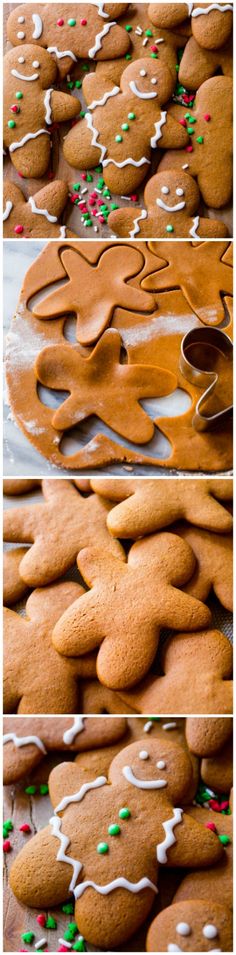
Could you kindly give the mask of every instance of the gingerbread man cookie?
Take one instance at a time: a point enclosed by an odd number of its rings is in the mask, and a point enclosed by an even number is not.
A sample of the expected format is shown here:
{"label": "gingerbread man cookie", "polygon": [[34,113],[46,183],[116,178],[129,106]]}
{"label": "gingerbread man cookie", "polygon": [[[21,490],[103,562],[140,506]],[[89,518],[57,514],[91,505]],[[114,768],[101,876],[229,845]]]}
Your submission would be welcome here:
{"label": "gingerbread man cookie", "polygon": [[[142,284],[145,289],[158,292],[179,287],[192,310],[204,324],[215,325],[225,322],[226,292],[229,296],[233,296],[233,273],[230,259],[231,253],[231,245],[226,242],[210,242],[197,244],[190,242],[183,243],[150,242],[149,248],[152,253],[157,256],[157,267],[155,271],[144,278]],[[232,303],[230,298],[230,307]]]}
{"label": "gingerbread man cookie", "polygon": [[199,188],[203,199],[206,205],[217,209],[227,205],[231,198],[232,189],[232,80],[229,76],[216,76],[208,80],[201,85],[196,95],[195,106],[185,119],[185,112],[181,114],[184,122],[188,122],[188,128],[191,139],[191,145],[187,147],[187,150],[167,151],[159,166],[159,171],[182,168],[187,165],[189,174],[197,178]]}
{"label": "gingerbread man cookie", "polygon": [[64,122],[75,118],[80,110],[80,103],[78,99],[53,89],[57,75],[57,68],[49,53],[42,48],[27,44],[10,50],[4,57],[4,118],[3,123],[5,148],[9,150],[9,156],[17,171],[27,178],[41,178],[45,173],[49,164],[50,154],[50,128],[54,122]]}
{"label": "gingerbread man cookie", "polygon": [[[207,870],[201,869],[197,872],[191,872],[184,878],[177,890],[174,901],[184,901],[188,899],[200,899],[225,905],[232,909],[233,904],[233,802],[232,795],[230,795],[229,806],[224,814],[220,810],[220,806],[216,812],[211,808],[207,808],[196,806],[188,806],[188,812],[191,817],[202,825],[205,831],[208,829],[216,834],[223,847],[223,856],[216,866],[210,866]],[[211,801],[217,805],[217,797]],[[228,800],[225,801],[228,807]]]}
{"label": "gingerbread man cookie", "polygon": [[228,235],[228,229],[222,222],[208,218],[202,218],[197,214],[200,202],[200,193],[197,184],[191,176],[181,170],[169,169],[153,176],[149,181],[144,190],[144,201],[147,211],[137,207],[133,210],[125,207],[111,212],[108,218],[108,224],[115,234],[122,237],[139,238],[145,237],[149,238],[176,237],[196,239],[203,237],[210,238],[220,238]]}
{"label": "gingerbread man cookie", "polygon": [[[233,932],[232,915],[228,907],[217,902],[200,900],[193,897],[193,899],[172,904],[159,913],[150,926],[147,937],[147,952],[202,952],[232,952]],[[211,947],[214,945],[221,947],[215,948]]]}
{"label": "gingerbread man cookie", "polygon": [[62,78],[71,70],[78,59],[89,58],[90,61],[116,58],[125,54],[129,50],[130,44],[128,33],[116,23],[116,19],[125,11],[127,4],[98,2],[94,3],[70,3],[69,8],[67,4],[58,4],[52,8],[51,4],[39,4],[35,13],[35,4],[22,4],[16,7],[10,14],[7,25],[8,38],[14,46],[22,43],[35,44],[46,48],[51,55],[55,57],[59,73]]}
{"label": "gingerbread man cookie", "polygon": [[129,440],[138,444],[150,441],[155,433],[155,425],[140,405],[140,399],[170,394],[177,386],[177,380],[175,376],[157,367],[146,365],[123,364],[120,359],[122,343],[121,337],[116,329],[107,329],[88,358],[81,355],[79,348],[65,344],[43,349],[36,362],[35,369],[39,381],[48,388],[69,391],[70,395],[53,414],[52,423],[55,428],[63,431],[74,426],[89,416],[94,414],[120,435]]}
{"label": "gingerbread man cookie", "polygon": [[130,48],[128,56],[113,60],[108,60],[96,64],[96,75],[99,81],[109,81],[119,85],[122,74],[127,65],[127,58],[132,59],[132,62],[149,55],[159,59],[163,64],[167,65],[172,74],[173,86],[173,93],[176,85],[176,66],[178,58],[178,50],[183,50],[189,35],[189,25],[187,21],[179,27],[172,29],[162,29],[161,31],[154,29],[149,14],[149,9],[146,3],[133,3],[129,5],[128,13],[121,18],[121,24],[128,29],[130,41]]}
{"label": "gingerbread man cookie", "polygon": [[32,592],[26,603],[26,618],[9,609],[4,609],[4,712],[35,713],[75,713],[78,708],[78,676],[94,676],[96,672],[94,654],[85,659],[67,660],[55,652],[51,638],[54,625],[69,605],[75,601],[78,596],[84,593],[84,588],[75,583],[67,582],[36,590]]}
{"label": "gingerbread man cookie", "polygon": [[167,738],[162,740],[147,738],[136,741],[116,755],[109,769],[109,785],[105,775],[84,783],[82,774],[76,764],[62,764],[51,773],[49,783],[54,812],[48,826],[30,840],[13,863],[10,875],[11,886],[18,899],[25,904],[41,908],[59,904],[67,898],[70,891],[76,899],[75,918],[84,937],[97,948],[112,948],[123,943],[142,925],[150,910],[157,890],[157,865],[180,866],[202,866],[216,863],[221,857],[223,849],[215,834],[194,821],[179,807],[191,781],[192,767],[187,752]]}
{"label": "gingerbread man cookie", "polygon": [[74,233],[65,225],[59,225],[58,221],[62,215],[68,196],[68,187],[63,181],[55,180],[44,187],[26,201],[24,196],[20,189],[12,182],[5,180],[3,186],[3,238],[32,238],[45,237],[56,238],[60,236],[65,238],[76,237]]}
{"label": "gingerbread man cookie", "polygon": [[72,566],[78,553],[83,547],[94,543],[94,536],[104,550],[111,551],[119,560],[126,560],[123,549],[119,542],[113,542],[106,527],[106,519],[109,508],[108,502],[103,503],[97,495],[90,495],[86,498],[67,480],[55,479],[57,480],[43,480],[42,489],[45,501],[36,505],[31,502],[27,505],[4,511],[4,540],[16,543],[32,543],[20,564],[20,576],[30,586],[38,586],[47,584],[61,576]]}
{"label": "gingerbread man cookie", "polygon": [[89,719],[79,716],[72,718],[34,718],[30,719],[21,717],[13,718],[4,718],[3,752],[4,766],[4,785],[15,782],[33,770],[46,754],[57,751],[84,752],[88,754],[96,744],[96,752],[106,748],[110,752],[111,746],[122,740],[127,731],[127,721],[123,718],[110,719],[103,716],[98,720],[91,717]]}
{"label": "gingerbread man cookie", "polygon": [[114,192],[118,194],[128,193],[138,187],[149,170],[152,149],[182,147],[188,144],[188,134],[184,127],[177,123],[162,107],[168,100],[172,92],[172,76],[168,68],[156,59],[149,59],[144,57],[126,68],[121,78],[120,87],[105,83],[98,89],[96,74],[88,75],[82,87],[89,107],[83,120],[66,135],[63,149],[64,155],[69,164],[78,168],[88,168],[96,166],[98,162],[102,163],[105,183]]}
{"label": "gingerbread man cookie", "polygon": [[77,562],[83,578],[91,589],[82,599],[77,601],[71,609],[63,615],[54,629],[53,640],[56,649],[67,656],[84,654],[98,646],[97,669],[98,678],[109,687],[118,689],[134,685],[146,674],[155,656],[159,640],[160,628],[165,626],[180,629],[184,626],[191,631],[210,624],[211,614],[207,607],[178,589],[193,575],[195,561],[191,548],[176,535],[162,533],[136,542],[130,549],[126,565],[107,553],[105,559],[102,552],[94,548],[87,548],[80,553]]}
{"label": "gingerbread man cookie", "polygon": [[173,530],[177,533],[189,543],[193,551],[196,558],[196,568],[191,580],[185,587],[185,592],[189,593],[201,600],[205,602],[212,589],[222,605],[229,611],[233,612],[233,541],[231,535],[227,535],[212,533],[202,529],[182,525],[174,525]]}
{"label": "gingerbread man cookie", "polygon": [[192,633],[179,633],[170,638],[165,642],[161,657],[162,668],[164,675],[155,677],[150,675],[137,687],[125,693],[120,689],[121,695],[127,703],[141,713],[150,712],[157,714],[165,713],[171,715],[174,711],[180,715],[195,712],[202,714],[223,713],[227,715],[232,713],[233,696],[232,667],[233,654],[231,645],[222,632],[215,630]]}
{"label": "gingerbread man cookie", "polygon": [[222,47],[216,50],[203,49],[197,42],[194,36],[189,38],[184,50],[179,67],[178,77],[179,83],[189,90],[197,90],[201,84],[217,73],[220,73],[226,76],[233,76],[233,52],[231,39]]}
{"label": "gingerbread man cookie", "polygon": [[147,534],[151,534],[160,529],[169,525],[179,518],[184,518],[190,523],[209,530],[223,533],[232,530],[233,522],[232,515],[221,504],[232,499],[232,481],[222,479],[218,480],[210,479],[195,480],[173,479],[169,481],[165,479],[146,480],[134,479],[101,479],[94,478],[91,482],[94,491],[114,502],[122,502],[111,510],[108,520],[108,526],[111,534],[115,536],[135,539]]}
{"label": "gingerbread man cookie", "polygon": [[191,26],[193,35],[200,46],[206,49],[213,50],[222,46],[228,39],[232,31],[233,13],[233,8],[232,3],[215,3],[209,4],[206,2],[200,3],[164,3],[150,4],[148,10],[150,18],[155,25],[159,27],[166,27],[170,28],[179,26],[185,21],[186,17],[191,17]]}

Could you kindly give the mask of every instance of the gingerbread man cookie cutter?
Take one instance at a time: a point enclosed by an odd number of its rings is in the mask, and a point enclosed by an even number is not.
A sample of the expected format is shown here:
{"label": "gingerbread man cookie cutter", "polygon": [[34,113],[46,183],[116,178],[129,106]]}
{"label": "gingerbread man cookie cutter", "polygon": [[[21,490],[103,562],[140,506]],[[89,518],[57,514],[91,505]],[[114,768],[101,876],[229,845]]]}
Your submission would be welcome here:
{"label": "gingerbread man cookie cutter", "polygon": [[225,420],[232,416],[233,410],[233,404],[227,404],[220,410],[211,414],[207,414],[207,404],[216,389],[219,379],[218,370],[208,370],[213,360],[217,366],[217,358],[223,357],[233,364],[233,346],[232,342],[226,333],[216,328],[204,328],[191,329],[182,339],[179,364],[182,375],[190,382],[198,387],[204,387],[204,392],[197,402],[192,421],[193,426],[197,432],[211,430],[218,426],[223,424]]}

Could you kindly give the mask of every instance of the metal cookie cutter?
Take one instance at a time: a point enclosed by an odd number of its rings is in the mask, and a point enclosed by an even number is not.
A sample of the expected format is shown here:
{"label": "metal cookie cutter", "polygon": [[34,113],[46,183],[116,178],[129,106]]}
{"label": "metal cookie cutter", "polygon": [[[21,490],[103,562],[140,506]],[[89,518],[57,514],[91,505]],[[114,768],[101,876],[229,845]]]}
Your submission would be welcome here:
{"label": "metal cookie cutter", "polygon": [[229,337],[222,331],[216,328],[203,327],[194,329],[187,333],[182,340],[179,365],[182,374],[189,381],[199,387],[204,387],[204,392],[197,403],[192,422],[193,426],[196,431],[202,431],[211,430],[219,424],[222,425],[225,420],[232,416],[233,409],[232,405],[226,407],[218,412],[208,416],[202,409],[206,404],[208,399],[213,393],[217,385],[219,377],[217,370],[208,371],[209,367],[214,367],[214,358],[224,356],[228,361],[233,362],[233,344]]}

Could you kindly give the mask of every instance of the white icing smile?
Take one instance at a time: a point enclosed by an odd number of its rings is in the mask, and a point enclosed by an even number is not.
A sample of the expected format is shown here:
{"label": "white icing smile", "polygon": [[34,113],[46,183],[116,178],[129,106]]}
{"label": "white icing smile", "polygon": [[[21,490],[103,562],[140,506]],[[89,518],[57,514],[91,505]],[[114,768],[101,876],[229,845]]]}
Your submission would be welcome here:
{"label": "white icing smile", "polygon": [[157,97],[158,94],[154,91],[146,92],[141,92],[136,85],[135,81],[130,81],[129,86],[131,90],[138,98],[146,100],[152,99]]}
{"label": "white icing smile", "polygon": [[39,78],[39,74],[37,73],[35,73],[30,76],[29,76],[22,74],[15,69],[13,69],[12,68],[11,73],[15,78],[25,81],[33,81],[38,79]]}
{"label": "white icing smile", "polygon": [[165,211],[170,212],[175,212],[183,210],[186,204],[185,201],[180,202],[176,204],[173,206],[167,205],[162,199],[158,198],[157,200],[156,198],[156,203],[159,207]]}
{"label": "white icing smile", "polygon": [[166,780],[142,780],[137,778],[134,774],[130,766],[124,766],[122,772],[126,780],[137,788],[145,790],[154,789],[159,789],[163,788],[168,785]]}

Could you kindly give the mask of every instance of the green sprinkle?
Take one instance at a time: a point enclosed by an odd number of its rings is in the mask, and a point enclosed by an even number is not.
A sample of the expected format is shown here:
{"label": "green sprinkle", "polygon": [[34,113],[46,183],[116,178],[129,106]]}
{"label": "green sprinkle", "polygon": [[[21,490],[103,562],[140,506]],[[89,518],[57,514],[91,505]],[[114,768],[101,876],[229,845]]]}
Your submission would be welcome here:
{"label": "green sprinkle", "polygon": [[132,59],[131,58],[131,54],[126,53],[128,54],[125,55],[125,59],[128,60]]}
{"label": "green sprinkle", "polygon": [[124,807],[120,809],[119,814],[119,818],[123,819],[127,819],[131,816],[131,812],[130,811],[127,807]]}
{"label": "green sprinkle", "polygon": [[78,931],[78,928],[76,923],[74,922],[68,924],[68,930],[74,935],[76,935]]}
{"label": "green sprinkle", "polygon": [[73,184],[73,191],[78,192],[81,186],[81,185],[78,181],[77,183]]}
{"label": "green sprinkle", "polygon": [[129,130],[129,126],[128,123],[123,123],[125,124],[122,124],[121,128],[123,131],[127,131]]}
{"label": "green sprinkle", "polygon": [[40,794],[40,795],[44,795],[48,794],[49,790],[48,784],[40,784],[39,790]]}
{"label": "green sprinkle", "polygon": [[32,944],[33,940],[34,942],[35,935],[33,932],[29,931],[29,932],[24,933],[21,935],[22,941],[27,943],[28,944]]}
{"label": "green sprinkle", "polygon": [[219,835],[219,840],[223,845],[227,846],[231,841],[229,837],[229,836],[222,834],[224,835]]}
{"label": "green sprinkle", "polygon": [[132,30],[132,26],[130,25],[126,25],[125,28],[127,32],[131,32]]}
{"label": "green sprinkle", "polygon": [[22,99],[23,97],[23,93],[21,91],[17,91],[15,95],[16,99]]}
{"label": "green sprinkle", "polygon": [[14,828],[12,821],[9,819],[3,823],[4,827],[8,832],[13,830]]}
{"label": "green sprinkle", "polygon": [[73,89],[74,87],[74,83],[73,81],[69,81],[67,84],[67,88],[69,89]]}
{"label": "green sprinkle", "polygon": [[82,70],[85,72],[89,72],[89,65],[87,64],[82,64]]}
{"label": "green sprinkle", "polygon": [[109,847],[107,843],[106,842],[102,842],[97,845],[97,852],[100,854],[105,854],[109,851]]}
{"label": "green sprinkle", "polygon": [[105,203],[104,205],[100,206],[100,209],[102,213],[109,211],[108,207]]}
{"label": "green sprinkle", "polygon": [[184,118],[188,120],[191,120],[191,114],[189,113],[185,113]]}
{"label": "green sprinkle", "polygon": [[106,186],[105,189],[103,191],[103,196],[109,198],[110,200],[111,196],[109,190]]}
{"label": "green sprinkle", "polygon": [[15,121],[12,119],[10,120],[9,120],[7,125],[8,125],[9,128],[14,128],[16,125]]}
{"label": "green sprinkle", "polygon": [[45,926],[48,929],[56,929],[57,927],[57,923],[55,919],[51,916],[48,916]]}
{"label": "green sprinkle", "polygon": [[147,29],[145,32],[145,36],[148,37],[152,37],[153,35],[152,31],[151,29]]}
{"label": "green sprinkle", "polygon": [[101,165],[97,165],[99,166],[95,167],[95,172],[97,173],[101,173],[102,171],[102,167]]}
{"label": "green sprinkle", "polygon": [[184,87],[180,84],[178,84],[177,89],[177,93],[178,95],[182,94],[186,92],[185,87]]}
{"label": "green sprinkle", "polygon": [[[74,935],[75,933],[70,932],[69,928],[64,934],[63,938],[67,941],[74,941]],[[77,930],[77,925],[76,927],[76,932]]]}
{"label": "green sprinkle", "polygon": [[158,58],[158,54],[154,52],[151,53],[151,58]]}
{"label": "green sprinkle", "polygon": [[98,181],[97,186],[97,188],[102,189],[105,185],[104,179],[102,178],[101,177]]}
{"label": "green sprinkle", "polygon": [[86,222],[85,220],[84,225],[85,227],[92,226],[92,220],[90,219],[86,219]]}
{"label": "green sprinkle", "polygon": [[114,836],[116,836],[120,834],[120,826],[117,824],[112,824],[108,827],[108,831],[109,835]]}
{"label": "green sprinkle", "polygon": [[36,793],[37,789],[35,785],[32,785],[25,788],[25,793],[30,795],[34,795]]}
{"label": "green sprinkle", "polygon": [[179,64],[176,64],[175,68],[178,73],[179,70]]}
{"label": "green sprinkle", "polygon": [[61,911],[62,911],[66,914],[73,914],[74,912],[74,906],[72,902],[69,902],[61,906]]}
{"label": "green sprinkle", "polygon": [[135,120],[136,116],[136,114],[132,112],[131,111],[128,115],[128,119],[131,120]]}
{"label": "green sprinkle", "polygon": [[191,115],[191,123],[193,124],[197,121],[196,118]]}
{"label": "green sprinkle", "polygon": [[160,719],[160,717],[149,716],[148,719],[149,721],[156,722],[160,722],[161,717]]}
{"label": "green sprinkle", "polygon": [[119,208],[119,207],[116,203],[112,202],[111,205],[111,210],[115,210]]}
{"label": "green sprinkle", "polygon": [[85,114],[85,111],[82,110],[79,114],[80,117],[83,118],[84,118]]}
{"label": "green sprinkle", "polygon": [[166,230],[168,233],[172,233],[174,231],[174,227],[171,225],[167,225]]}
{"label": "green sprinkle", "polygon": [[203,136],[200,136],[196,138],[196,142],[197,142],[201,144],[205,141],[204,140]]}
{"label": "green sprinkle", "polygon": [[187,131],[189,135],[193,135],[195,131],[195,130],[191,128],[193,127],[187,127]]}
{"label": "green sprinkle", "polygon": [[115,140],[118,144],[119,143],[123,141],[123,137],[119,134],[117,134],[115,138]]}
{"label": "green sprinkle", "polygon": [[92,182],[93,180],[93,176],[89,173],[87,173],[86,177],[86,181],[88,182]]}
{"label": "green sprinkle", "polygon": [[86,948],[83,936],[79,936],[79,938],[75,943],[72,950],[86,952]]}
{"label": "green sprinkle", "polygon": [[72,27],[76,25],[76,19],[72,18],[67,21],[69,26],[73,26]]}

